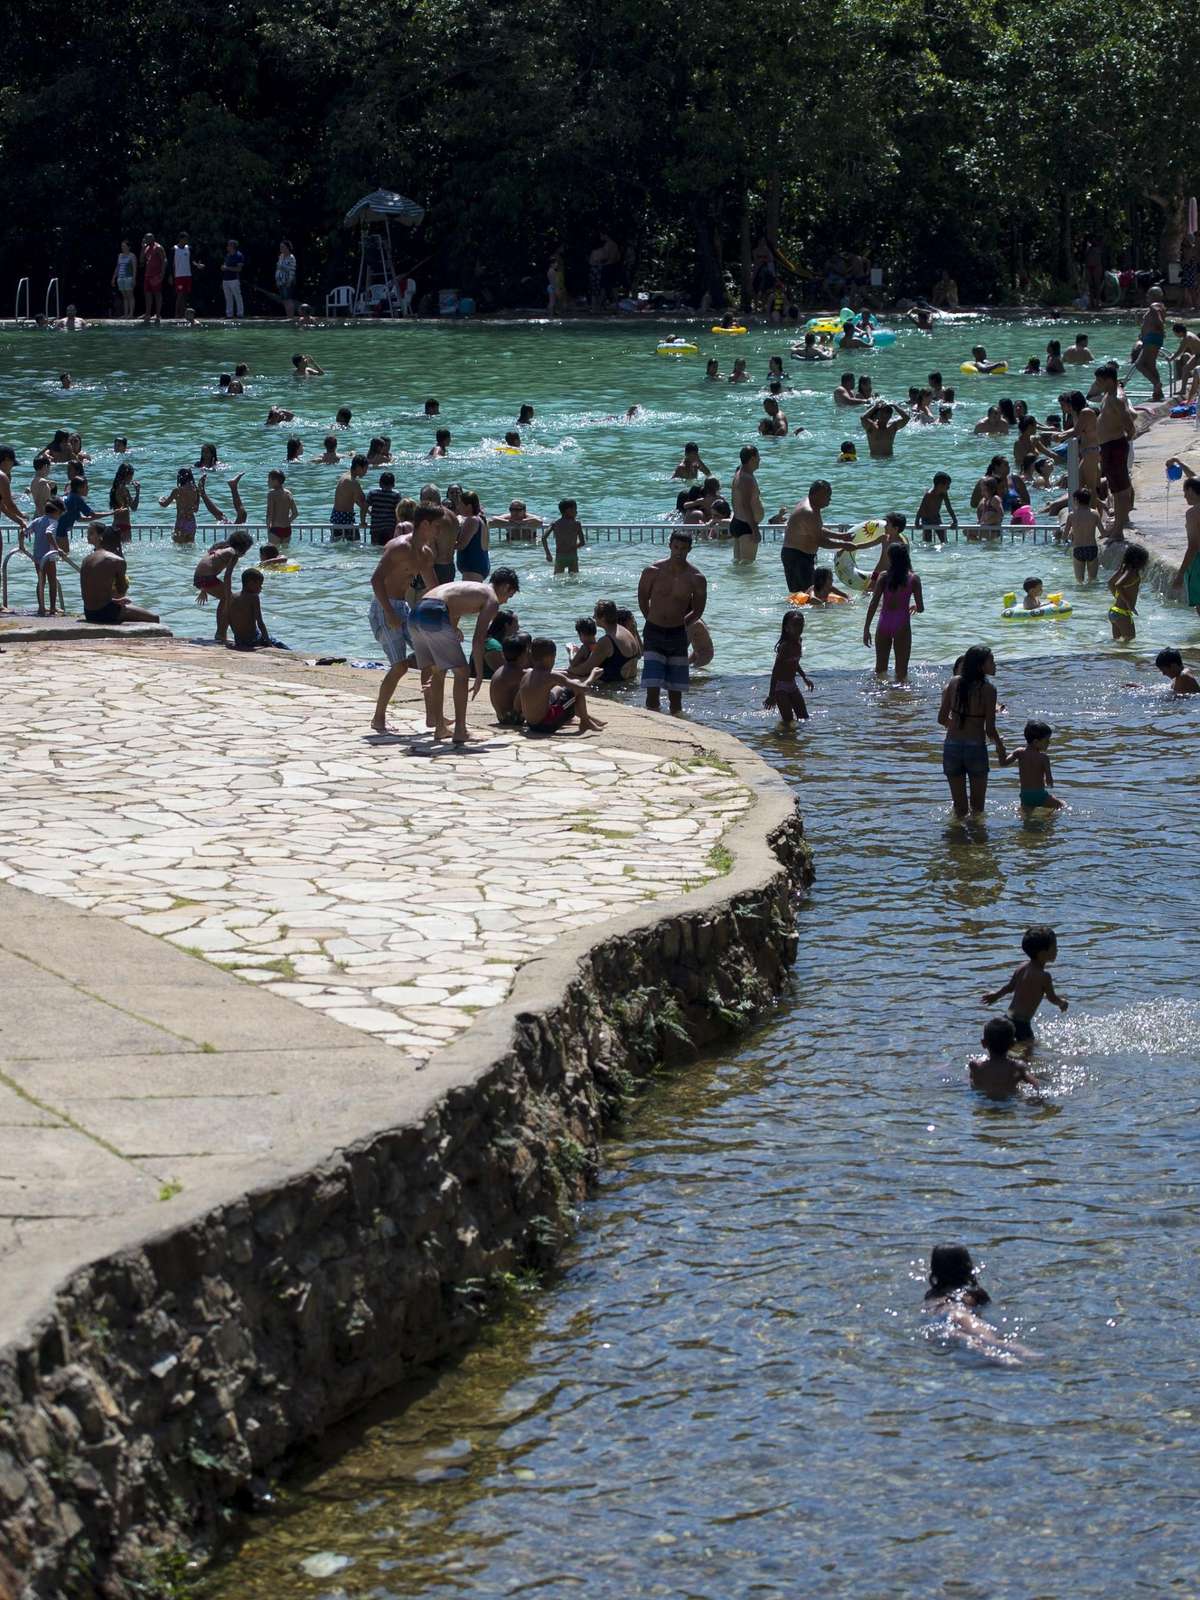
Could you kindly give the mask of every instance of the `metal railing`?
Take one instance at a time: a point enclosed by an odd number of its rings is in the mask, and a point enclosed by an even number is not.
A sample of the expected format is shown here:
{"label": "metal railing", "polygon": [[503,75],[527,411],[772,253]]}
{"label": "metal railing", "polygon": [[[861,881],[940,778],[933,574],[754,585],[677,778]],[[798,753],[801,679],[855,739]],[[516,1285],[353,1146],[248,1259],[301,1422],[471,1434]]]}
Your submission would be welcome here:
{"label": "metal railing", "polygon": [[[277,543],[284,549],[302,544],[372,546],[369,528],[335,529],[326,524],[294,524],[290,543],[276,539],[267,523],[228,523],[197,526],[194,539],[179,541],[187,547],[201,547],[229,537],[234,531],[246,531],[256,543]],[[712,525],[657,522],[614,522],[582,525],[588,544],[666,545],[673,534],[683,530],[691,534],[696,544],[725,543],[730,539],[728,523]],[[909,532],[916,542],[1050,544],[1062,538],[1061,526],[1056,522],[1036,522],[1032,524],[1007,524],[999,528],[984,530],[969,522],[956,527],[943,527],[939,534],[910,526]],[[174,523],[160,522],[133,526],[127,542],[134,545],[173,542]],[[505,527],[490,527],[492,545],[534,548],[540,544],[540,532],[512,535]],[[760,527],[763,543],[780,544],[785,533],[784,524],[768,523]],[[0,529],[0,545],[17,545],[19,531],[13,526]],[[862,524],[846,522],[826,525],[837,532],[846,533]]]}
{"label": "metal railing", "polygon": [[[9,565],[15,557],[23,555],[34,565],[33,553],[23,544],[17,544],[10,549],[0,564],[0,606],[7,610],[9,603]],[[49,581],[53,585],[57,595],[57,603],[64,612],[66,608],[65,596],[57,574],[57,563],[51,563]],[[74,561],[68,557],[60,554],[59,561],[64,561],[78,573],[79,569]],[[55,603],[55,596],[51,594],[51,604]]]}
{"label": "metal railing", "polygon": [[27,275],[19,280],[16,291],[14,315],[14,321],[19,324],[22,320],[21,306],[23,295],[25,308],[24,317],[25,322],[30,319],[30,281]]}
{"label": "metal railing", "polygon": [[[60,309],[59,280],[58,276],[54,276],[48,282],[46,292],[44,306],[45,317],[48,322],[59,320],[61,314]],[[53,297],[53,311],[51,311],[51,301]]]}

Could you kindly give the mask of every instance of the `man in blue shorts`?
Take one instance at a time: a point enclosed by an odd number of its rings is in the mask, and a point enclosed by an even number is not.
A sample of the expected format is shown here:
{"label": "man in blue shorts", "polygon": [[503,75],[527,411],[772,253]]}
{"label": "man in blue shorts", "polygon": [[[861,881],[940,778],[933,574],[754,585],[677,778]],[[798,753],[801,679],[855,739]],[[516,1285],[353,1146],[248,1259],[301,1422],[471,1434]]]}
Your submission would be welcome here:
{"label": "man in blue shorts", "polygon": [[671,533],[668,558],[644,569],[639,584],[638,603],[646,622],[643,631],[643,681],[646,708],[660,710],[661,690],[666,687],[670,711],[676,715],[682,711],[682,692],[689,682],[688,658],[689,652],[688,627],[703,616],[707,598],[706,577],[689,562],[693,536],[682,530]]}

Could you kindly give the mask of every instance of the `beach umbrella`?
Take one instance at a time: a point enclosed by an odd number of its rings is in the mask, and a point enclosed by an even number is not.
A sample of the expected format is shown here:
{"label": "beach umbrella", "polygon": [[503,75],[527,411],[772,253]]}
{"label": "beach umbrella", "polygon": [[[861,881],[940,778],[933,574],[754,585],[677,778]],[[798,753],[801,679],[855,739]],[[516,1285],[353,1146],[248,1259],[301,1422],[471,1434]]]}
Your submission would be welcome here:
{"label": "beach umbrella", "polygon": [[363,197],[347,212],[344,220],[346,227],[369,222],[397,222],[409,227],[418,227],[423,220],[425,213],[423,207],[394,191],[379,189]]}

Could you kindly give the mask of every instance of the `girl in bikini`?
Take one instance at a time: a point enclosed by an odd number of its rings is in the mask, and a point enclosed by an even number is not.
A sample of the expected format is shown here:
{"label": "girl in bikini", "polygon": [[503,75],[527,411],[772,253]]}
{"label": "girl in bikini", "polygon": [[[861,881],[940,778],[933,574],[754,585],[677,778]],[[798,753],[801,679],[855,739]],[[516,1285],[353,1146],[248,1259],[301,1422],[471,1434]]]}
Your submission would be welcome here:
{"label": "girl in bikini", "polygon": [[809,715],[803,695],[797,683],[797,677],[801,678],[811,692],[813,683],[800,666],[804,620],[803,612],[797,609],[788,611],[783,617],[780,636],[777,643],[769,691],[764,703],[764,709],[778,709],[784,730],[790,730],[796,720],[807,720]]}
{"label": "girl in bikini", "polygon": [[109,498],[112,526],[119,531],[122,541],[131,538],[131,515],[138,507],[140,499],[140,486],[134,479],[133,464],[127,461],[119,464],[110,489]]}
{"label": "girl in bikini", "polygon": [[1144,571],[1149,559],[1149,551],[1139,544],[1130,544],[1126,548],[1121,565],[1107,584],[1113,598],[1108,613],[1114,641],[1133,641],[1136,635],[1135,622],[1136,604]]}
{"label": "girl in bikini", "polygon": [[888,571],[876,583],[864,625],[863,640],[865,646],[871,646],[871,624],[878,610],[879,616],[875,637],[876,675],[886,676],[890,656],[894,646],[896,682],[906,679],[911,650],[911,613],[924,611],[921,581],[912,570],[910,552],[904,543],[892,543],[887,550]]}
{"label": "girl in bikini", "polygon": [[200,504],[200,494],[195,484],[192,469],[180,468],[177,474],[177,484],[168,496],[159,498],[159,503],[164,509],[174,503],[176,511],[173,541],[179,543],[194,543],[196,530],[196,514]]}

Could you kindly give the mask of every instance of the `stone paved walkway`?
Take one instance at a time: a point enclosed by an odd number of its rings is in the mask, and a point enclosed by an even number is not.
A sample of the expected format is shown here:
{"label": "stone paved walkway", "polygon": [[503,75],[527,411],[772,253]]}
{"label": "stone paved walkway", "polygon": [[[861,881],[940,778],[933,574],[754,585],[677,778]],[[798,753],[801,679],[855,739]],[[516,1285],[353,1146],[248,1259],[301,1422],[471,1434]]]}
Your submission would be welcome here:
{"label": "stone paved walkway", "polygon": [[721,763],[696,755],[681,761],[623,746],[609,735],[536,741],[490,729],[482,700],[471,719],[483,737],[466,752],[430,745],[412,701],[400,706],[395,740],[365,738],[368,704],[360,694],[213,666],[210,658],[109,645],[27,655],[6,677],[0,740],[5,780],[0,800],[0,879],[160,936],[275,993],[425,1059],[469,1024],[477,1011],[503,1002],[518,967],[563,934],[703,881],[721,871],[720,834],[751,797]]}

